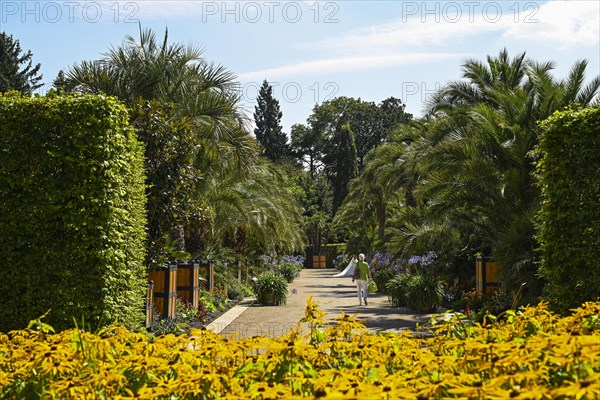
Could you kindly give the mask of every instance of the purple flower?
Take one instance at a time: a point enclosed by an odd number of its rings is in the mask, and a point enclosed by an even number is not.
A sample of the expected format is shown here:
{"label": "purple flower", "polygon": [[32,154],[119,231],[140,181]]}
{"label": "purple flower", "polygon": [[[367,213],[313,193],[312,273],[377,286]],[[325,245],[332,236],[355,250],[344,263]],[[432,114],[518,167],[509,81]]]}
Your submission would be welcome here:
{"label": "purple flower", "polygon": [[430,251],[424,255],[418,256],[412,256],[407,260],[407,265],[414,265],[422,270],[433,265],[437,256],[434,251]]}

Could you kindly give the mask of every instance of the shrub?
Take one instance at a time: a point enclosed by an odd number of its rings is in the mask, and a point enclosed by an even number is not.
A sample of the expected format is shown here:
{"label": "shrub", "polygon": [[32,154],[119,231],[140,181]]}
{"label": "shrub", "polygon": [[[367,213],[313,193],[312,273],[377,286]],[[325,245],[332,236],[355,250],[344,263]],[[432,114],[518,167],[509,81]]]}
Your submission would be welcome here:
{"label": "shrub", "polygon": [[541,276],[547,280],[546,295],[555,309],[563,313],[585,301],[594,300],[600,297],[600,213],[600,120],[600,106],[573,111],[557,112],[541,124],[542,132],[536,151],[541,157],[536,166],[542,195],[541,208],[537,216],[542,264],[540,271]]}
{"label": "shrub", "polygon": [[113,98],[102,96],[54,96],[29,98],[0,94],[0,244],[0,292],[3,296],[0,311],[0,331],[22,328],[31,320],[50,310],[47,321],[59,330],[74,326],[73,319],[90,324],[93,328],[119,321],[131,327],[141,327],[144,320],[145,270],[143,263],[145,252],[145,197],[143,149],[128,122],[128,111]]}
{"label": "shrub", "polygon": [[418,274],[414,274],[407,280],[405,292],[407,306],[413,310],[419,312],[433,312],[442,304],[444,297],[444,282],[439,278],[432,275]]}
{"label": "shrub", "polygon": [[484,304],[484,296],[475,289],[471,289],[463,294],[462,299],[464,302],[465,308],[468,308],[470,310],[478,310],[482,308]]}
{"label": "shrub", "polygon": [[443,282],[441,279],[433,275],[401,273],[388,281],[386,285],[386,291],[391,300],[393,306],[399,307],[406,306],[418,312],[432,312],[441,305],[444,299]]}
{"label": "shrub", "polygon": [[411,276],[405,273],[402,273],[390,279],[385,285],[385,289],[390,299],[393,306],[398,307],[402,307],[406,306],[406,292],[408,281]]}
{"label": "shrub", "polygon": [[[176,308],[175,318],[159,318],[155,320],[150,328],[150,332],[154,335],[157,336],[169,334],[180,335],[185,333],[189,324],[197,320],[197,310],[191,307],[191,305],[178,297],[175,304]],[[156,312],[155,315],[159,315]]]}
{"label": "shrub", "polygon": [[385,268],[376,269],[372,272],[373,278],[380,292],[383,292],[387,294],[387,282],[395,277],[395,273],[393,269],[389,267],[383,267]]}
{"label": "shrub", "polygon": [[252,289],[248,286],[242,283],[236,282],[238,281],[234,281],[229,284],[227,293],[230,300],[240,300],[247,296],[252,295]]}
{"label": "shrub", "polygon": [[276,271],[284,277],[288,283],[291,283],[296,278],[299,273],[301,269],[295,265],[290,263],[281,263],[277,266]]}
{"label": "shrub", "polygon": [[482,322],[484,317],[487,315],[504,315],[506,311],[511,309],[513,299],[506,293],[500,290],[499,290],[488,296],[482,298],[482,303],[483,303],[479,309],[473,309],[474,312],[468,316],[474,321]]}
{"label": "shrub", "polygon": [[212,293],[209,291],[202,290],[200,293],[200,298],[205,304],[209,304],[214,306],[214,311],[216,311],[224,308],[229,301],[227,294],[226,295],[223,289],[215,288]]}
{"label": "shrub", "polygon": [[270,271],[264,273],[256,278],[253,282],[253,290],[259,303],[265,305],[281,305],[286,304],[288,292],[287,282],[283,276],[276,272]]}

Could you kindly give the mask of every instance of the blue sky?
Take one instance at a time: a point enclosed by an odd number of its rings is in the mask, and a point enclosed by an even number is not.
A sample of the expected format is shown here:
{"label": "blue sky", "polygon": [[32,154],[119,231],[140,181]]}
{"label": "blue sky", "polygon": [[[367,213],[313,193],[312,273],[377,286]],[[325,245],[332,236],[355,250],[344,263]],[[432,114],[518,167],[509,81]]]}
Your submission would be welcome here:
{"label": "blue sky", "polygon": [[223,65],[239,77],[243,106],[251,117],[259,86],[265,78],[271,83],[284,115],[282,123],[287,133],[292,124],[305,122],[315,104],[342,95],[378,102],[390,96],[401,98],[410,112],[420,117],[428,97],[448,80],[460,79],[460,65],[467,57],[482,60],[506,47],[512,56],[521,52],[538,61],[556,61],[555,77],[564,78],[576,60],[584,58],[589,61],[588,78],[600,74],[600,2],[594,0],[574,1],[338,1],[117,1],[44,1],[0,0],[0,29],[20,40],[22,48],[32,50],[35,63],[40,63],[48,87],[60,69],[65,69],[79,61],[97,59],[112,46],[119,46],[126,35],[138,36],[138,24],[154,29],[161,37],[167,27],[171,41],[197,45],[202,49],[207,60]]}

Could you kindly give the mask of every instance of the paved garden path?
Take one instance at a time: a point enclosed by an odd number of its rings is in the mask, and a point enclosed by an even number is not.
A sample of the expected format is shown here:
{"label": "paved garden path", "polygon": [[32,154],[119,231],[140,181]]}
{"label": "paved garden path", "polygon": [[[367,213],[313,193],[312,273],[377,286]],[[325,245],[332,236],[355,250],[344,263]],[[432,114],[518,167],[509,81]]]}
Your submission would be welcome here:
{"label": "paved garden path", "polygon": [[428,320],[428,315],[412,313],[405,308],[392,307],[386,295],[380,294],[369,294],[369,306],[359,306],[355,285],[350,277],[338,278],[331,277],[339,271],[332,269],[303,269],[298,277],[289,286],[290,293],[295,289],[295,294],[290,294],[285,306],[264,306],[256,304],[252,299],[247,299],[208,326],[208,328],[229,338],[234,334],[238,338],[257,336],[275,337],[288,332],[292,327],[296,327],[299,320],[303,317],[307,298],[311,295],[315,301],[319,303],[321,310],[327,312],[326,320],[331,321],[343,311],[351,315],[357,315],[368,329],[377,333],[386,332],[399,332],[409,329],[414,331],[417,324],[425,324]]}

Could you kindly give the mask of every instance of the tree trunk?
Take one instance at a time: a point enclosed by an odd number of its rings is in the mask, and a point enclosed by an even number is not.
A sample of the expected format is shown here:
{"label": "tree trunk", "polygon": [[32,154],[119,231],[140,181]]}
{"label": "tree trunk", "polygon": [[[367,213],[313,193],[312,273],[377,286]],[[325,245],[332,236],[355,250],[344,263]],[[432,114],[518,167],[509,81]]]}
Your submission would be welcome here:
{"label": "tree trunk", "polygon": [[417,201],[413,193],[414,191],[415,185],[413,184],[409,184],[406,189],[405,200],[406,205],[412,207],[416,207],[417,205]]}
{"label": "tree trunk", "polygon": [[385,238],[386,216],[386,203],[381,203],[377,206],[376,210],[378,225],[379,251],[383,251],[385,247]]}
{"label": "tree trunk", "polygon": [[185,230],[183,225],[178,225],[173,228],[171,232],[171,239],[177,243],[176,248],[176,250],[181,252],[185,252]]}
{"label": "tree trunk", "polygon": [[248,246],[248,230],[246,226],[241,226],[236,229],[235,238],[234,249],[237,253],[241,254],[245,254],[247,250]]}

